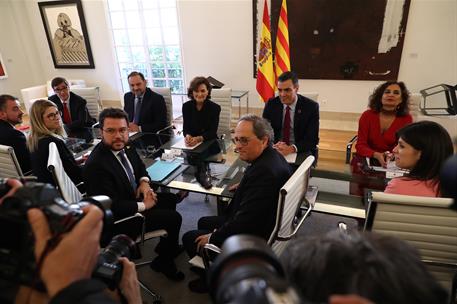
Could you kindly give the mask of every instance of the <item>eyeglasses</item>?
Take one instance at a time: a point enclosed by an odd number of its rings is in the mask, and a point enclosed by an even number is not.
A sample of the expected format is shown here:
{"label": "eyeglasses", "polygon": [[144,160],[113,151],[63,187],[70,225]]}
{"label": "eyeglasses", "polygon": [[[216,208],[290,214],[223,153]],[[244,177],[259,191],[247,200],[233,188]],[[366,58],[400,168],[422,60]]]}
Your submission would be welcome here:
{"label": "eyeglasses", "polygon": [[46,119],[47,118],[51,120],[60,119],[60,113],[61,112],[57,111],[53,113],[48,113],[50,114],[46,115]]}
{"label": "eyeglasses", "polygon": [[106,129],[101,129],[105,132],[110,135],[113,135],[117,133],[118,132],[122,135],[126,134],[128,132],[128,128],[124,128],[116,129],[108,128]]}
{"label": "eyeglasses", "polygon": [[68,90],[68,86],[64,86],[66,87],[59,88],[55,88],[54,91],[57,93],[59,93],[63,91],[67,91]]}
{"label": "eyeglasses", "polygon": [[233,139],[232,137],[232,142],[236,145],[238,143],[239,143],[243,146],[246,146],[252,138],[253,137],[241,137],[237,138],[239,137],[234,137]]}

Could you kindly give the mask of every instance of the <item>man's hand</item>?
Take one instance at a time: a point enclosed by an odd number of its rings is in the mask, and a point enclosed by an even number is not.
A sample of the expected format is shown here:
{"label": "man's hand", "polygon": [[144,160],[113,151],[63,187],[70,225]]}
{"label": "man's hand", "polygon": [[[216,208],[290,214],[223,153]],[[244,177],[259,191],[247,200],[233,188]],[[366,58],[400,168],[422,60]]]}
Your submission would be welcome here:
{"label": "man's hand", "polygon": [[0,198],[0,206],[3,202],[3,201],[5,198],[13,196],[16,191],[23,186],[21,182],[15,179],[7,179],[6,184],[11,188],[4,196]]}
{"label": "man's hand", "polygon": [[129,125],[129,131],[132,132],[140,132],[139,126],[136,124],[132,122],[130,122]]}
{"label": "man's hand", "polygon": [[229,191],[234,192],[236,191],[239,185],[239,183],[235,183],[237,184],[234,184],[229,187]]}
{"label": "man's hand", "polygon": [[208,234],[207,234],[199,236],[195,239],[195,243],[197,243],[197,252],[198,252],[207,244],[208,244],[211,233],[210,233]]}
{"label": "man's hand", "polygon": [[190,147],[194,146],[199,143],[203,141],[203,137],[201,136],[191,137],[193,136],[187,135],[186,134],[185,140],[185,144]]}
{"label": "man's hand", "polygon": [[[48,294],[51,297],[55,296],[58,292],[72,283],[79,280],[90,278],[98,258],[100,236],[102,228],[102,221],[103,213],[98,207],[91,205],[84,208],[85,216],[73,228],[70,232],[66,234],[57,246],[49,252],[42,262],[40,272],[40,276],[47,288]],[[43,212],[38,209],[30,209],[28,212],[28,217],[35,239],[35,256],[38,261],[40,259],[46,247],[48,241],[52,236],[47,220]]]}
{"label": "man's hand", "polygon": [[157,194],[151,189],[149,189],[149,190],[143,198],[143,202],[145,205],[146,210],[147,210],[155,206],[157,202]]}
{"label": "man's hand", "polygon": [[150,183],[145,180],[141,180],[136,192],[136,198],[139,198],[142,194],[144,198],[145,197],[146,197],[148,193],[152,190],[149,184]]}
{"label": "man's hand", "polygon": [[273,145],[273,148],[277,150],[278,152],[284,156],[286,156],[289,154],[294,153],[296,152],[294,147],[291,145],[287,145],[286,143],[282,142],[277,142],[277,143]]}
{"label": "man's hand", "polygon": [[134,263],[130,262],[126,257],[122,257],[118,260],[122,263],[123,268],[122,277],[119,286],[121,292],[124,296],[129,304],[141,304],[142,300],[138,281],[137,274]]}

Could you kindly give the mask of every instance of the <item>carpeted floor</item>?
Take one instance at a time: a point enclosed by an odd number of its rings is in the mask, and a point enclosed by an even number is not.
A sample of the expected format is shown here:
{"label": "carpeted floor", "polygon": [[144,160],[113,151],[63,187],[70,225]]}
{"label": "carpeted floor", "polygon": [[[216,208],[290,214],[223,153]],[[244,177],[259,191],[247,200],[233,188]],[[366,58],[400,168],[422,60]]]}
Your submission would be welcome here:
{"label": "carpeted floor", "polygon": [[[208,294],[199,294],[191,292],[187,287],[189,281],[197,278],[195,274],[190,271],[188,262],[189,258],[184,252],[176,259],[177,268],[185,273],[186,277],[184,281],[178,283],[170,281],[163,275],[152,270],[146,265],[138,268],[139,279],[152,290],[162,296],[162,303],[183,304],[212,303]],[[190,230],[196,229],[198,219],[202,216],[216,214],[216,202],[215,198],[210,196],[208,202],[205,202],[205,196],[200,194],[190,193],[188,197],[176,207],[181,214],[183,219],[180,235],[180,241],[183,234]],[[355,220],[331,215],[314,212],[305,222],[299,231],[299,236],[304,237],[318,236],[337,228],[339,222],[343,221],[348,225],[349,229],[357,229],[357,223]],[[158,241],[149,239],[142,251],[143,255],[143,260],[150,260],[154,258],[155,254],[153,250]],[[143,301],[146,303],[153,303],[150,297],[143,291]]]}

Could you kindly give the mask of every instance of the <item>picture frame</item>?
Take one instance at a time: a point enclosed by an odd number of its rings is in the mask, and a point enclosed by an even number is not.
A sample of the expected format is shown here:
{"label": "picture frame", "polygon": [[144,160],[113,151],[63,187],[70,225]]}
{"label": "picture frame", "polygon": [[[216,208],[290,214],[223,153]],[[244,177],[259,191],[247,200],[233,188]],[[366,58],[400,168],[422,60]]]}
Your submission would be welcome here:
{"label": "picture frame", "polygon": [[94,69],[95,67],[86,26],[81,0],[67,0],[61,1],[38,2],[40,12],[48,43],[51,53],[55,68],[59,68],[82,69],[80,68]]}
{"label": "picture frame", "polygon": [[8,75],[6,69],[5,63],[2,57],[1,52],[0,55],[0,79],[4,79],[8,78]]}

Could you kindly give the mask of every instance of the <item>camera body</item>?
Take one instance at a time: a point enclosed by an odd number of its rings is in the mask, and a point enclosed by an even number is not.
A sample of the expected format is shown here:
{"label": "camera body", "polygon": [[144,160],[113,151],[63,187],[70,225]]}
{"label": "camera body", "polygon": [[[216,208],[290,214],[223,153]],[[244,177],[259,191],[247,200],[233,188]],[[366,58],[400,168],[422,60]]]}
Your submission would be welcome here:
{"label": "camera body", "polygon": [[[6,198],[0,208],[0,279],[11,283],[28,285],[43,290],[44,288],[37,272],[34,251],[34,237],[27,216],[27,211],[32,208],[38,208],[45,214],[52,234],[52,242],[57,242],[62,234],[71,230],[84,216],[83,207],[89,204],[96,204],[104,213],[104,226],[101,239],[108,239],[111,235],[111,229],[113,222],[113,217],[110,209],[111,201],[107,196],[95,196],[73,204],[69,204],[61,198],[59,192],[49,184],[30,182],[18,189],[14,196]],[[0,198],[9,190],[5,180],[0,179]]]}

